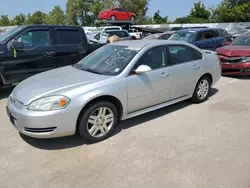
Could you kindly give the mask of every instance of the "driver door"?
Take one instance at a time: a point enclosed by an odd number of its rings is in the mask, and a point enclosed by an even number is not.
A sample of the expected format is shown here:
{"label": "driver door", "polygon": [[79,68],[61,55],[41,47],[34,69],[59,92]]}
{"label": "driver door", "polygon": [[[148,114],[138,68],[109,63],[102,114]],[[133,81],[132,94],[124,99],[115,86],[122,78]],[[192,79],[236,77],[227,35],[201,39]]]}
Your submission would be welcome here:
{"label": "driver door", "polygon": [[[128,113],[132,113],[167,101],[170,99],[170,91],[168,87],[166,79],[167,75],[166,69],[166,50],[165,46],[160,46],[151,49],[146,52],[140,59],[135,66],[133,70],[126,80],[127,81],[128,103]],[[152,70],[148,72],[138,75],[133,72],[141,65],[148,65]]]}
{"label": "driver door", "polygon": [[4,71],[7,78],[9,80],[12,82],[18,82],[31,76],[38,73],[54,68],[53,64],[52,55],[54,55],[49,53],[54,51],[51,45],[50,34],[49,28],[43,27],[35,28],[29,29],[25,31],[13,39],[24,42],[24,48],[20,49],[16,49],[17,54],[15,58],[11,49],[8,53],[9,55],[9,61],[4,64]]}

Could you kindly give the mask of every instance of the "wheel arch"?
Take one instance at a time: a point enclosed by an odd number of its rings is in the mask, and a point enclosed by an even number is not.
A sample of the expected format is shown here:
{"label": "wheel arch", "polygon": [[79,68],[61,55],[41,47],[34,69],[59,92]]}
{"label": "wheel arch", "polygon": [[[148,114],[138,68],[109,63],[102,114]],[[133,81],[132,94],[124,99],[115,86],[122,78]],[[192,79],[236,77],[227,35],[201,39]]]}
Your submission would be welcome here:
{"label": "wheel arch", "polygon": [[205,76],[209,78],[211,82],[212,85],[213,81],[213,77],[212,74],[208,73],[206,73],[202,75],[199,80],[203,77]]}
{"label": "wheel arch", "polygon": [[81,117],[84,112],[88,107],[97,102],[104,101],[106,102],[110,102],[115,105],[118,111],[119,116],[118,118],[120,121],[123,115],[123,106],[121,102],[117,97],[110,95],[103,95],[92,99],[85,104],[82,108],[77,118],[76,127],[76,132],[78,131],[78,127],[80,120]]}

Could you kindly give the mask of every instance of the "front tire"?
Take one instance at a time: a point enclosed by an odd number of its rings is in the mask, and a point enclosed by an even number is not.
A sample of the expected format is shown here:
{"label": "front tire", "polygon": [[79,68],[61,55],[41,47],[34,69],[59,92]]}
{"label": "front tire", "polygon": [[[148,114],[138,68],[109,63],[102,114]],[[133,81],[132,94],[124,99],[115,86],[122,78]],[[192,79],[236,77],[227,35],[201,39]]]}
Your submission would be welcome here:
{"label": "front tire", "polygon": [[78,132],[81,138],[87,141],[92,143],[99,142],[106,139],[107,138],[111,135],[115,127],[117,126],[118,122],[118,111],[116,107],[113,103],[109,102],[103,102],[105,101],[101,102],[98,102],[86,108],[81,115],[78,127]]}
{"label": "front tire", "polygon": [[210,91],[211,89],[211,81],[209,77],[205,76],[203,76],[198,82],[195,89],[194,93],[191,99],[194,103],[201,103],[206,101],[207,99],[208,101]]}

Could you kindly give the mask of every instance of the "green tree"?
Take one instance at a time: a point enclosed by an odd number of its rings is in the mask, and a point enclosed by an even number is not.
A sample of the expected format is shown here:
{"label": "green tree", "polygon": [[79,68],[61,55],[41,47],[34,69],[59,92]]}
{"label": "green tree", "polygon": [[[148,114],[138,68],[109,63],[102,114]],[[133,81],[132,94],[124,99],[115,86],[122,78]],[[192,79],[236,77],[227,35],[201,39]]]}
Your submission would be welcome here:
{"label": "green tree", "polygon": [[13,26],[14,25],[24,25],[26,21],[26,15],[21,13],[22,14],[17,15],[13,18],[11,22]]}
{"label": "green tree", "polygon": [[0,26],[10,26],[11,25],[10,21],[8,17],[8,15],[1,15],[0,18]]}
{"label": "green tree", "polygon": [[204,4],[199,1],[196,3],[194,3],[194,7],[191,9],[190,14],[185,17],[181,17],[176,19],[174,22],[175,23],[206,23],[210,22],[210,20],[211,12],[207,9],[206,8]]}
{"label": "green tree", "polygon": [[47,14],[44,13],[40,11],[36,11],[34,14],[29,17],[28,16],[28,21],[26,21],[30,24],[46,24],[47,22]]}
{"label": "green tree", "polygon": [[199,18],[205,20],[209,20],[209,19],[211,15],[210,11],[206,9],[205,5],[201,3],[201,1],[196,2],[198,3],[194,3],[194,7],[192,8],[190,13],[189,16],[193,18]]}
{"label": "green tree", "polygon": [[224,0],[215,8],[214,8],[212,16],[212,20],[215,22],[245,22],[250,20],[250,1],[248,0]]}
{"label": "green tree", "polygon": [[160,15],[160,11],[158,9],[158,11],[154,13],[153,19],[153,23],[156,24],[164,24],[165,22],[165,25],[168,21],[168,16],[163,17]]}
{"label": "green tree", "polygon": [[49,24],[64,25],[66,24],[66,16],[64,12],[61,8],[60,6],[55,6],[49,14],[48,13],[47,22]]}

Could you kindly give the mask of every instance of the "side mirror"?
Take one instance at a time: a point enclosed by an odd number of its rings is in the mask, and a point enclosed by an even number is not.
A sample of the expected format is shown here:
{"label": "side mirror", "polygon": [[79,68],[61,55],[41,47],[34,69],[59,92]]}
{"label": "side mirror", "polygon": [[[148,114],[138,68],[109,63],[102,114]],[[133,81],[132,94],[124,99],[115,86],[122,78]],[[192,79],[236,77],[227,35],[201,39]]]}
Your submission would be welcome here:
{"label": "side mirror", "polygon": [[149,66],[145,65],[140,65],[135,71],[136,74],[140,74],[148,72],[152,70]]}
{"label": "side mirror", "polygon": [[9,46],[13,49],[20,50],[18,49],[23,49],[24,48],[24,44],[23,41],[12,40],[9,45],[11,45]]}

